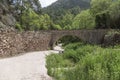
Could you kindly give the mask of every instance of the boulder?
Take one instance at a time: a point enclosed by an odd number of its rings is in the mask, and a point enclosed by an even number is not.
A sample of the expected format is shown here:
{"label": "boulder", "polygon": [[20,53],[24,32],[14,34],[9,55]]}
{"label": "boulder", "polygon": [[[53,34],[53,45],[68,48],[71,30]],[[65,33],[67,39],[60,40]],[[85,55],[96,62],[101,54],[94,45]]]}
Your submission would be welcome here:
{"label": "boulder", "polygon": [[112,46],[120,44],[120,34],[118,33],[116,33],[112,35],[105,35],[103,44],[105,45],[103,46]]}

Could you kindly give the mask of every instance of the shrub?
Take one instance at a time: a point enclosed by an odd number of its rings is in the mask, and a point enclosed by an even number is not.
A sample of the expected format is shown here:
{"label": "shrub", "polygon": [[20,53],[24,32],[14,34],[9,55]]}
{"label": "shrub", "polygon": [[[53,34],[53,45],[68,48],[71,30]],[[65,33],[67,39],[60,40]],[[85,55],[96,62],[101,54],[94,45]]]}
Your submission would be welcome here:
{"label": "shrub", "polygon": [[99,50],[99,48],[96,52],[96,54],[92,55],[94,54],[89,54],[87,55],[83,58],[82,59],[77,65],[77,67],[72,70],[67,71],[63,74],[67,75],[64,77],[66,77],[65,80],[120,80],[120,52],[118,51],[114,51],[113,49],[113,51],[110,49],[105,49]]}
{"label": "shrub", "polygon": [[74,49],[75,50],[80,47],[84,45],[86,43],[79,42],[77,43],[75,43],[69,44],[65,46],[65,50],[70,49]]}
{"label": "shrub", "polygon": [[15,28],[19,30],[19,31],[23,31],[22,26],[18,23],[16,23],[15,26]]}
{"label": "shrub", "polygon": [[[48,64],[48,67],[51,62],[51,67],[47,69],[50,70],[52,68],[54,68],[54,76],[57,80],[120,80],[120,51],[117,46],[117,49],[109,48],[102,48],[98,46],[92,45],[83,45],[80,43],[76,43],[78,44],[71,44],[67,45],[67,46],[64,53],[60,55],[56,55],[56,59],[50,56],[48,57],[52,59],[47,59],[47,66]],[[61,65],[59,71],[57,68],[55,69],[58,65],[58,64]],[[67,70],[65,69],[63,68],[67,68]],[[55,65],[53,64],[54,62],[55,64]],[[64,66],[63,64],[64,62]],[[72,46],[73,45],[75,46]],[[72,49],[73,48],[75,49]]]}
{"label": "shrub", "polygon": [[61,68],[68,67],[69,65],[69,67],[73,65],[73,63],[72,63],[68,60],[67,59],[63,59],[62,55],[54,54],[50,54],[52,55],[47,56],[47,63],[46,67],[48,68],[48,74],[52,76],[54,76],[58,73],[56,72],[57,68]]}
{"label": "shrub", "polygon": [[78,53],[74,50],[72,49],[68,49],[64,52],[63,57],[66,59],[68,59],[75,63],[79,61],[77,54]]}

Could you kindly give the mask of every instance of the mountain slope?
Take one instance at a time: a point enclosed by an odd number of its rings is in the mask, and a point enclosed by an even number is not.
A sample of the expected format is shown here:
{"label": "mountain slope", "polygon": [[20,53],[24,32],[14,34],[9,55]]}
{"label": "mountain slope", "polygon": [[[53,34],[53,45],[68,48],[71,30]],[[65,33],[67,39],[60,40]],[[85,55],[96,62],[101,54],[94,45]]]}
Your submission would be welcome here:
{"label": "mountain slope", "polygon": [[1,0],[0,3],[0,28],[1,28],[5,27],[3,28],[7,27],[11,27],[15,26],[15,21],[16,23],[15,17],[13,15],[11,7],[8,0]]}
{"label": "mountain slope", "polygon": [[59,0],[57,1],[51,5],[47,7],[42,9],[44,13],[46,13],[50,15],[50,16],[53,20],[53,21],[61,19],[62,16],[66,14],[66,13],[71,11],[72,12],[77,12],[72,14],[77,15],[75,14],[79,13],[80,10],[87,9],[90,7],[90,0]]}
{"label": "mountain slope", "polygon": [[47,7],[49,7],[53,8],[51,7],[56,8],[54,7],[59,8],[60,7],[65,9],[69,9],[74,7],[79,6],[79,7],[85,9],[83,8],[88,8],[89,6],[89,2],[88,1],[90,0],[85,1],[87,0],[59,0],[57,1],[51,5]]}

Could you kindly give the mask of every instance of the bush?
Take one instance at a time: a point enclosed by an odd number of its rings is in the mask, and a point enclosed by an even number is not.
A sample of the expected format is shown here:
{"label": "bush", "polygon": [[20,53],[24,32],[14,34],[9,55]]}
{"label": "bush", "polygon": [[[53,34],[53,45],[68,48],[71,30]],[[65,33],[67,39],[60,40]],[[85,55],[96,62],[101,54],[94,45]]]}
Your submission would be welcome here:
{"label": "bush", "polygon": [[19,31],[23,31],[22,26],[18,23],[16,23],[15,26],[15,28],[19,30]]}
{"label": "bush", "polygon": [[65,78],[66,76],[65,80],[120,80],[120,52],[115,50],[116,51],[112,50],[114,51],[109,51],[112,49],[101,49],[103,50],[99,49],[101,50],[98,49],[96,52],[96,54],[92,55],[94,54],[89,54],[87,55],[83,58],[82,59],[73,70],[66,71],[64,74],[66,75]]}
{"label": "bush", "polygon": [[[57,80],[120,80],[120,49],[119,51],[118,47],[114,49],[112,48],[102,48],[98,46],[90,45],[83,45],[80,43],[76,43],[78,44],[71,44],[67,45],[64,53],[56,56],[55,60],[53,57],[49,56],[48,55],[49,59],[47,59],[47,65],[51,64],[51,67],[48,68],[48,70],[51,70],[49,69],[54,68],[54,76]],[[58,65],[59,64],[60,69],[55,69]],[[65,69],[63,68],[67,68],[67,70]],[[55,64],[55,65],[53,64],[54,62]],[[64,62],[64,66],[63,64]]]}
{"label": "bush", "polygon": [[86,43],[79,42],[77,43],[75,43],[69,44],[64,47],[66,49],[64,50],[71,49],[76,50],[78,48],[84,45]]}
{"label": "bush", "polygon": [[69,49],[65,51],[63,55],[64,58],[67,59],[68,59],[75,63],[79,61],[77,54],[77,52],[76,51],[72,49]]}
{"label": "bush", "polygon": [[47,56],[47,63],[46,67],[48,68],[48,74],[52,76],[55,76],[57,74],[56,71],[57,68],[61,68],[68,67],[69,65],[69,67],[73,65],[69,60],[65,59],[63,59],[62,55],[54,54],[50,54],[52,55]]}

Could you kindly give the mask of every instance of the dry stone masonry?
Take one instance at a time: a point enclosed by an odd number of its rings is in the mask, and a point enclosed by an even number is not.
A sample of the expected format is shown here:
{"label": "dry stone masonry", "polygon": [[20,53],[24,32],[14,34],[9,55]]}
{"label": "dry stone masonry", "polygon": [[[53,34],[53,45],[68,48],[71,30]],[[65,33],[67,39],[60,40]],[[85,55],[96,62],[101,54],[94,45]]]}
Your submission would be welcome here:
{"label": "dry stone masonry", "polygon": [[31,31],[27,32],[19,32],[8,29],[3,29],[5,30],[0,30],[0,57],[12,56],[20,53],[32,51],[36,51],[45,50],[49,49],[49,44],[51,36],[51,35],[48,34],[50,33],[42,32],[35,32]]}
{"label": "dry stone masonry", "polygon": [[54,46],[56,41],[62,37],[68,35],[76,36],[82,40],[89,43],[96,44],[101,44],[107,31],[108,30],[63,30],[57,31],[59,30],[43,31],[35,31],[37,32],[33,31],[19,32],[18,32],[15,30],[11,28],[0,28],[0,57],[12,56],[17,54],[27,52],[34,51],[38,51],[52,49]]}

